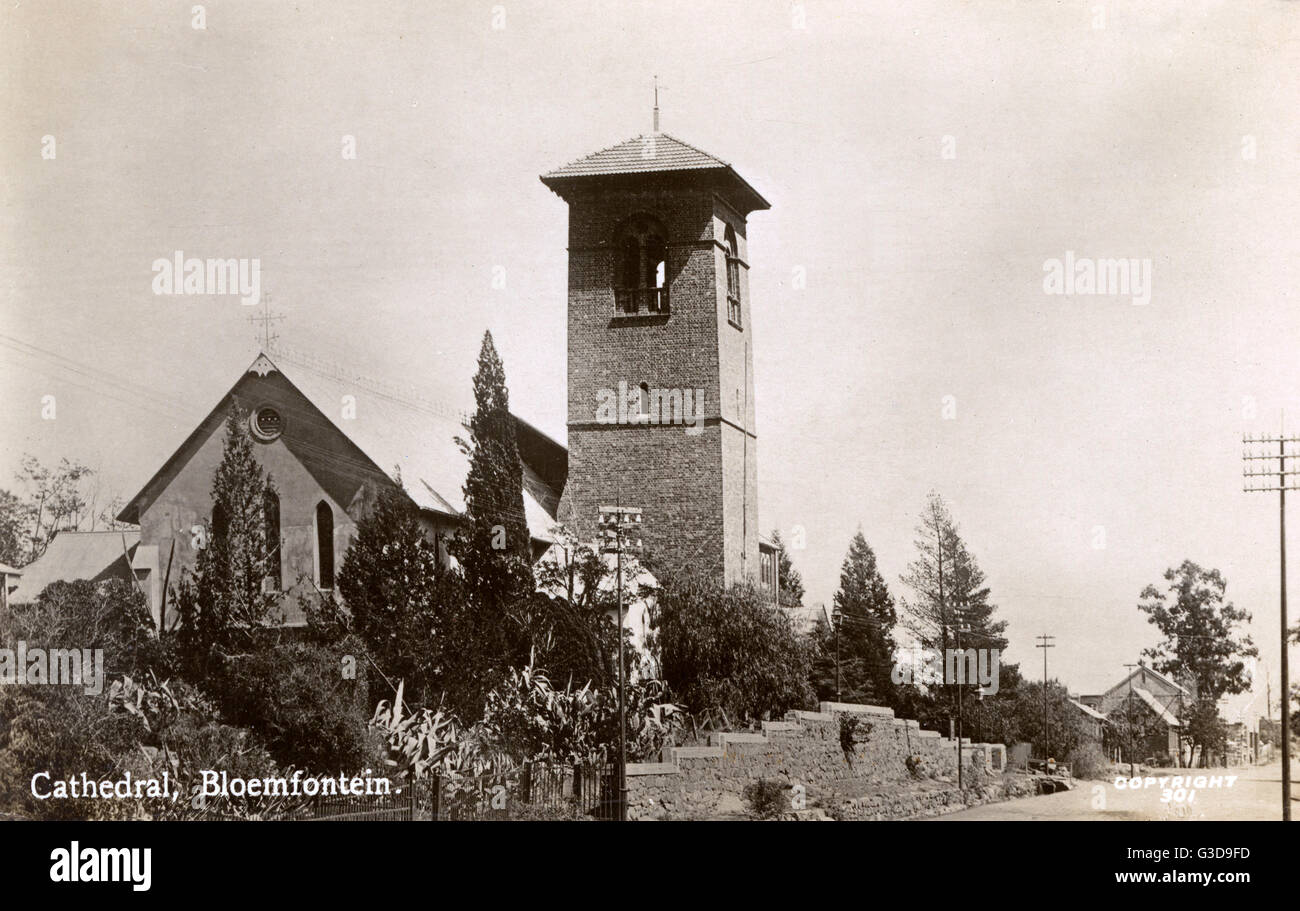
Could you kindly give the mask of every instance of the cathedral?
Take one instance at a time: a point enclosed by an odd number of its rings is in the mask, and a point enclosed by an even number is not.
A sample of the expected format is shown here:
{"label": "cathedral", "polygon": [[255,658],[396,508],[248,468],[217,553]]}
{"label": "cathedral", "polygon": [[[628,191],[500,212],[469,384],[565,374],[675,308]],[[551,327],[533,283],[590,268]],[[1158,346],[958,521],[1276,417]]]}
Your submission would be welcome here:
{"label": "cathedral", "polygon": [[[556,546],[558,524],[586,543],[600,540],[609,519],[628,524],[627,545],[661,571],[692,571],[730,583],[749,579],[777,593],[776,554],[757,527],[757,460],[747,250],[747,215],[770,206],[730,165],[657,129],[546,173],[540,180],[569,205],[567,448],[516,417],[525,510],[535,560]],[[203,524],[211,515],[212,476],[220,461],[226,416],[235,403],[248,414],[245,429],[277,492],[266,505],[267,539],[278,543],[265,588],[284,595],[285,626],[303,624],[295,593],[330,590],[373,485],[401,482],[431,540],[441,541],[462,522],[468,460],[454,440],[465,435],[464,416],[365,387],[309,363],[287,364],[276,351],[264,350],[117,516],[140,529],[115,541],[93,533],[63,532],[45,568],[40,560],[25,569],[21,596],[34,597],[46,576],[65,577],[71,565],[80,578],[132,575],[145,593],[161,629],[177,622],[166,594],[201,548]]]}

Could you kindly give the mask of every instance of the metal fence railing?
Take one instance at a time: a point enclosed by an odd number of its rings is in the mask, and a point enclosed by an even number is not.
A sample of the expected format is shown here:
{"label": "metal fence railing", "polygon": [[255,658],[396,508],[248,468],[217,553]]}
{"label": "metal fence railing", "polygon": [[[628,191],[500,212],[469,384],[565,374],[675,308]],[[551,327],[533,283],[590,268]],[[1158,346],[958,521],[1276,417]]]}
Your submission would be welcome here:
{"label": "metal fence railing", "polygon": [[471,820],[551,818],[614,820],[619,818],[618,805],[619,796],[616,764],[547,765],[530,762],[508,777],[485,775],[471,777],[437,776],[428,786],[436,803],[436,820]]}
{"label": "metal fence railing", "polygon": [[517,799],[523,804],[548,810],[571,810],[575,815],[599,819],[618,819],[618,765],[611,763],[567,766],[526,765],[521,773]]}

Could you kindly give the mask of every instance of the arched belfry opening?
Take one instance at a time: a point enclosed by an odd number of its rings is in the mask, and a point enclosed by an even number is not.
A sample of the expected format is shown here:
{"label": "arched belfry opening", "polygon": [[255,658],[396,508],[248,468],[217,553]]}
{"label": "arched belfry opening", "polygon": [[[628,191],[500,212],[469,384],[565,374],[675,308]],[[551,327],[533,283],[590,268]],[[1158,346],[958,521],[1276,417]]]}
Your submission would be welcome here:
{"label": "arched belfry opening", "polygon": [[669,313],[669,299],[667,261],[667,233],[662,223],[652,215],[642,213],[625,220],[616,231],[613,245],[616,252],[613,282],[616,311],[621,314],[652,313]]}

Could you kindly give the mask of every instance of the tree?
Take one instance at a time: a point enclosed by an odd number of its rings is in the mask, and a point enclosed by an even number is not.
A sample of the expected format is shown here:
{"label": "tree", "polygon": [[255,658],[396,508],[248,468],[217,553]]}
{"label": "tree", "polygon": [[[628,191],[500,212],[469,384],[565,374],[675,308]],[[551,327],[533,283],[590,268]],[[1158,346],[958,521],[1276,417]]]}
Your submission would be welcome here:
{"label": "tree", "polygon": [[30,546],[26,536],[27,518],[27,508],[19,497],[7,490],[0,489],[0,562],[15,567],[24,566],[30,553]]}
{"label": "tree", "polygon": [[510,413],[504,368],[489,331],[485,333],[473,382],[476,407],[468,426],[470,440],[456,439],[471,461],[464,488],[465,526],[455,545],[455,553],[472,588],[488,586],[497,588],[503,595],[517,597],[534,589],[531,571],[531,540],[524,512],[522,463],[519,456],[514,421]]}
{"label": "tree", "polygon": [[1237,626],[1250,623],[1250,614],[1225,600],[1226,582],[1217,569],[1205,570],[1188,559],[1179,566],[1165,571],[1169,595],[1150,584],[1143,590],[1138,607],[1163,634],[1163,641],[1142,653],[1151,659],[1156,670],[1175,679],[1192,681],[1196,695],[1217,703],[1220,697],[1245,691],[1250,685],[1244,659],[1259,654],[1248,636],[1238,636]]}
{"label": "tree", "polygon": [[1005,650],[1008,642],[1004,636],[1006,622],[992,619],[997,607],[989,602],[990,590],[984,583],[986,578],[960,536],[946,504],[938,494],[930,493],[916,533],[917,558],[910,564],[902,580],[913,592],[913,599],[903,601],[909,628],[927,645],[945,650],[955,646],[955,633],[959,620],[962,627],[961,644],[963,648],[984,648]]}
{"label": "tree", "polygon": [[1158,672],[1192,684],[1195,700],[1182,708],[1190,722],[1183,734],[1191,741],[1193,757],[1198,749],[1220,750],[1226,733],[1216,705],[1221,697],[1245,691],[1250,686],[1245,659],[1259,654],[1248,636],[1239,634],[1238,626],[1250,623],[1250,614],[1225,600],[1226,582],[1217,569],[1205,570],[1189,559],[1165,572],[1168,593],[1151,584],[1144,589],[1138,607],[1165,637],[1160,643],[1143,651]]}
{"label": "tree", "polygon": [[0,686],[0,812],[16,812],[40,818],[88,819],[98,817],[117,801],[36,799],[31,792],[32,775],[49,771],[52,781],[86,774],[94,780],[117,776],[120,754],[134,750],[143,732],[135,719],[110,714],[107,703],[111,680],[124,675],[143,675],[163,665],[160,646],[142,595],[124,580],[113,580],[100,584],[81,580],[51,582],[32,603],[14,606],[9,630],[0,641],[0,646],[13,651],[21,640],[29,649],[86,649],[102,651],[102,690],[88,694],[83,686]]}
{"label": "tree", "polygon": [[[878,570],[875,555],[859,529],[852,540],[841,570],[840,586],[834,597],[834,607],[841,617],[838,644],[840,690],[843,701],[880,704],[890,706],[895,704],[894,685],[890,679],[894,648],[892,631],[897,621],[897,614],[892,596]],[[814,667],[814,685],[819,699],[832,700],[836,698],[836,662],[837,646],[835,632],[825,621],[820,621],[815,632],[818,654]]]}
{"label": "tree", "polygon": [[[995,738],[989,742],[1027,742],[1033,745],[1033,754],[1042,757],[1053,757],[1063,760],[1090,739],[1085,727],[1082,714],[1069,698],[1068,690],[1057,679],[1047,683],[1047,731],[1044,730],[1043,697],[1043,683],[1039,681],[1026,681],[1014,691],[1012,725],[997,731],[981,730],[980,737],[994,736],[1008,738],[1000,741]],[[966,727],[967,731],[975,731],[976,714]]]}
{"label": "tree", "polygon": [[[530,649],[538,649],[536,663],[547,669],[553,679],[563,680],[566,666],[579,682],[590,678],[599,685],[616,682],[618,651],[616,626],[618,613],[617,563],[612,555],[602,552],[591,543],[581,541],[567,528],[560,526],[552,531],[557,545],[535,568],[538,590],[553,594],[551,609],[543,613],[539,623],[527,624],[532,631]],[[653,596],[653,590],[641,587],[642,565],[634,553],[623,553],[622,593],[624,608]],[[624,666],[630,679],[640,660],[637,650],[631,645],[631,631],[624,629]],[[558,648],[572,656],[566,660],[557,660],[554,653]]]}
{"label": "tree", "polygon": [[[944,656],[960,642],[962,649],[1006,650],[1006,621],[995,620],[996,605],[992,604],[983,573],[967,548],[943,499],[933,491],[929,496],[916,533],[917,556],[901,579],[914,595],[903,602],[906,625],[924,647],[940,650]],[[900,695],[901,704],[924,724],[936,725],[943,711],[955,718],[960,690],[963,716],[979,694],[974,686],[944,685],[946,708],[938,705],[936,691],[909,690]],[[1019,678],[1015,665],[999,664],[999,700],[988,704],[981,709],[986,713],[1007,707],[1011,691],[1002,686],[1002,677]]]}
{"label": "tree", "polygon": [[1217,700],[1202,697],[1198,697],[1184,703],[1180,717],[1183,738],[1192,742],[1191,753],[1188,757],[1188,767],[1196,767],[1198,746],[1200,748],[1200,764],[1204,767],[1211,752],[1223,756],[1226,752],[1228,727],[1219,712]]}
{"label": "tree", "polygon": [[791,607],[801,606],[805,592],[800,573],[794,566],[778,530],[773,530],[770,537],[772,543],[776,550],[778,582],[778,598],[781,605]]}
{"label": "tree", "polygon": [[180,619],[178,638],[190,672],[200,681],[207,676],[214,658],[229,658],[235,651],[258,646],[258,631],[272,626],[282,618],[275,612],[277,596],[264,592],[263,582],[271,565],[265,529],[266,504],[276,491],[254,456],[245,413],[234,403],[228,415],[221,462],[215,472],[211,492],[213,505],[211,518],[205,524],[193,572],[185,572],[178,586],[177,600]]}
{"label": "tree", "polygon": [[747,582],[724,589],[718,582],[688,576],[675,579],[660,591],[653,644],[658,649],[664,681],[691,711],[722,709],[732,718],[778,717],[787,710],[811,705],[815,698],[808,681],[812,655],[808,643],[796,634],[789,616]]}
{"label": "tree", "polygon": [[27,500],[20,506],[10,503],[0,504],[0,511],[6,522],[21,521],[25,528],[24,537],[25,553],[18,565],[24,565],[40,557],[58,531],[78,528],[89,517],[93,528],[94,513],[82,488],[83,482],[94,473],[86,465],[63,458],[55,468],[44,467],[34,456],[24,455],[17,478],[27,488]]}
{"label": "tree", "polygon": [[[344,604],[340,605],[327,595],[309,597],[306,612],[310,626],[319,631],[331,625],[338,636],[348,631],[356,633],[385,677],[393,681],[406,680],[408,693],[420,702],[432,700],[442,681],[436,679],[434,651],[443,645],[438,620],[447,599],[465,597],[458,579],[444,578],[439,566],[436,544],[428,539],[420,525],[417,507],[399,487],[384,485],[366,500],[373,505],[358,519],[357,530],[346,551],[336,583]],[[466,643],[456,642],[455,648],[471,647]]]}

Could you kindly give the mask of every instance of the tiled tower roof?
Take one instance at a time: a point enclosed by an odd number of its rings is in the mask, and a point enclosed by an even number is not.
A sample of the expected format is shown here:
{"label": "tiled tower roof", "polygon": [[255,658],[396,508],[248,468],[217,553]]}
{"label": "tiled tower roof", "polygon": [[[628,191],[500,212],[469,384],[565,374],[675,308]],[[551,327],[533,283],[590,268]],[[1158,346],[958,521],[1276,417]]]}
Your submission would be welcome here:
{"label": "tiled tower roof", "polygon": [[609,178],[667,172],[714,172],[723,184],[735,188],[742,198],[740,202],[749,210],[770,208],[770,204],[726,162],[666,133],[652,133],[641,135],[568,163],[542,176],[541,181],[561,196],[563,188],[572,182],[592,178]]}

